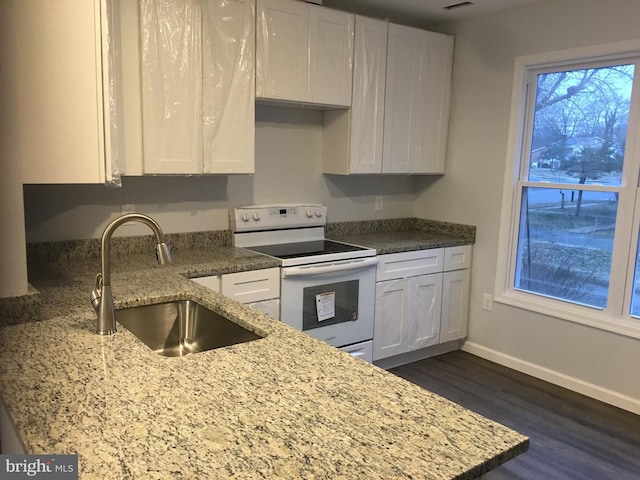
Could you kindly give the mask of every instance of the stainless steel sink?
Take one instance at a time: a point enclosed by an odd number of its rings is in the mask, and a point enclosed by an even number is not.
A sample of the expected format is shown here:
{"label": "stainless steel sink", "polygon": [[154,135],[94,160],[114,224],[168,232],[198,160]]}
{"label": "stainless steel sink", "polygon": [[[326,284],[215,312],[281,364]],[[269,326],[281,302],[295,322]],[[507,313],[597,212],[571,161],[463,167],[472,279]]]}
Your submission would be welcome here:
{"label": "stainless steel sink", "polygon": [[182,356],[263,338],[194,301],[188,300],[172,302],[134,307],[115,311],[115,320],[137,337],[157,354],[171,357]]}

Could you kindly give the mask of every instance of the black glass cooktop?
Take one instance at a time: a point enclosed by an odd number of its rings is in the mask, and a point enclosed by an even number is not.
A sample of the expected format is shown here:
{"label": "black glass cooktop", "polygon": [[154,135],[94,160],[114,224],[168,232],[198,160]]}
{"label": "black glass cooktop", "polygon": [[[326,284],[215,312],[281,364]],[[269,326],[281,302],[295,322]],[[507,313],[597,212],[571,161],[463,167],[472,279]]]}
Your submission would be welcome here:
{"label": "black glass cooktop", "polygon": [[314,241],[309,241],[292,243],[265,245],[261,246],[247,247],[251,250],[278,258],[283,259],[288,259],[338,253],[344,253],[368,250],[365,248],[359,247],[329,240],[318,240]]}

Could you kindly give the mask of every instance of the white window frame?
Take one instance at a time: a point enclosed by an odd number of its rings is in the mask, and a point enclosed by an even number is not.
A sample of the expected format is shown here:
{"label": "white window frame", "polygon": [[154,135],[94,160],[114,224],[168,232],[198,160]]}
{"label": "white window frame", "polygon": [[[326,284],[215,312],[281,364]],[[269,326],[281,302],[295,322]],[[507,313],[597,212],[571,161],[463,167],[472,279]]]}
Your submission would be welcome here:
{"label": "white window frame", "polygon": [[[526,111],[528,95],[527,81],[531,71],[551,67],[578,65],[588,62],[611,61],[640,56],[640,40],[620,42],[517,57],[515,60],[508,139],[499,236],[497,266],[494,293],[495,301],[531,311],[635,338],[640,338],[640,319],[629,316],[638,234],[640,226],[640,197],[638,183],[640,168],[640,140],[637,135],[628,134],[622,184],[621,195],[633,195],[632,199],[619,203],[609,291],[609,303],[606,309],[600,310],[515,289],[513,280],[517,250],[520,205],[522,189],[517,185],[523,183],[520,178],[521,169],[525,168],[522,151],[527,146]],[[634,98],[629,117],[629,132],[640,132],[640,69],[636,69],[634,77]],[[629,206],[624,212],[619,209],[623,203]]]}

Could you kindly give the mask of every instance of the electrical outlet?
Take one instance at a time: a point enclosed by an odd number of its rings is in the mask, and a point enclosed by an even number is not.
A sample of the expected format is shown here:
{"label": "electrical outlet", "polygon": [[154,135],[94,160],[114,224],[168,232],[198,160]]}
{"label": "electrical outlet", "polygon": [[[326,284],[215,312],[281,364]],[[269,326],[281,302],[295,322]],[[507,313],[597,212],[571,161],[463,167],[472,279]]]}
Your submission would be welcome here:
{"label": "electrical outlet", "polygon": [[380,195],[375,197],[375,201],[374,206],[375,211],[382,211],[383,209],[383,196]]}
{"label": "electrical outlet", "polygon": [[491,294],[485,293],[484,295],[483,293],[482,305],[482,309],[486,311],[492,311],[492,307],[493,299]]}

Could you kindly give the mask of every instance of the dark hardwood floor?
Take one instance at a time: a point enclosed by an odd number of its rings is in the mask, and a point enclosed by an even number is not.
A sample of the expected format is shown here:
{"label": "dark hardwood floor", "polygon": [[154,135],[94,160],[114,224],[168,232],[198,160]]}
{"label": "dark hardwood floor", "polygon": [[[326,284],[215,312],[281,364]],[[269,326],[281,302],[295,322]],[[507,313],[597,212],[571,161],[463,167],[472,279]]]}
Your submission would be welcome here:
{"label": "dark hardwood floor", "polygon": [[611,406],[461,351],[457,351],[392,369],[393,373],[517,431],[531,438],[528,451],[485,475],[482,480],[530,479],[553,480],[640,480],[640,416]]}

